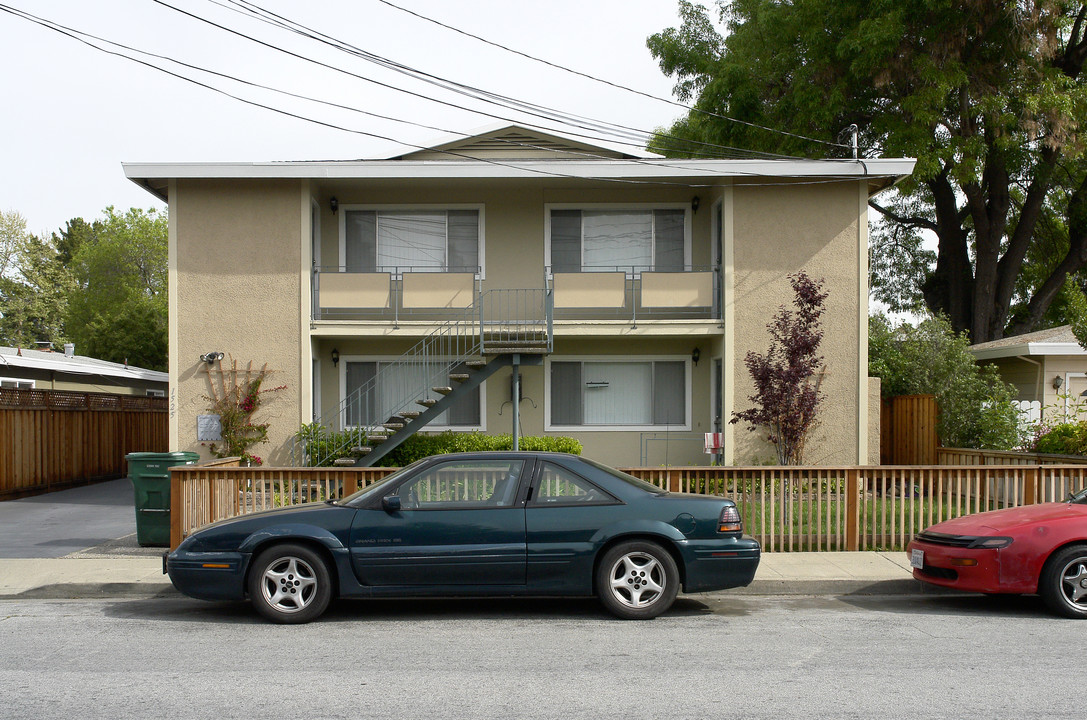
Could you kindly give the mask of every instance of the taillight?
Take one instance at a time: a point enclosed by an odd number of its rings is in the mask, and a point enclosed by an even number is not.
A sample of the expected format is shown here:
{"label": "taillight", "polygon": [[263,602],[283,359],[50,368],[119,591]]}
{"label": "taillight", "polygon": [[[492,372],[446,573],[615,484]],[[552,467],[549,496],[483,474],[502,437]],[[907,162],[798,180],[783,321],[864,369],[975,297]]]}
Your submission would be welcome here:
{"label": "taillight", "polygon": [[720,515],[718,532],[742,533],[742,521],[736,505],[730,505],[723,508]]}

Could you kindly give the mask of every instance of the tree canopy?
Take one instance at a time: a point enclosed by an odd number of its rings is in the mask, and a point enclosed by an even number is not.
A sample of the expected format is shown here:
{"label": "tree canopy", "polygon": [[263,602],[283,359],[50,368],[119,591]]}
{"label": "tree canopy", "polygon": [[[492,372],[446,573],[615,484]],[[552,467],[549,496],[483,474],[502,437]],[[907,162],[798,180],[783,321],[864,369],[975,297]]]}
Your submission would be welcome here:
{"label": "tree canopy", "polygon": [[[1087,264],[1087,176],[1082,125],[1087,114],[1087,95],[1082,70],[1087,54],[1087,4],[1062,0],[979,0],[970,3],[909,0],[718,0],[718,26],[702,6],[680,0],[681,25],[650,37],[647,44],[665,73],[676,77],[675,95],[695,108],[655,139],[653,148],[671,155],[691,154],[704,143],[811,157],[850,155],[838,138],[842,128],[857,125],[863,155],[917,157],[916,171],[895,195],[870,203],[885,219],[873,231],[873,288],[893,309],[925,307],[948,317],[954,329],[981,343],[1060,320],[1065,296],[1079,291],[1080,272]],[[923,247],[925,237],[938,241],[934,254]],[[678,151],[677,138],[691,143]]]}
{"label": "tree canopy", "polygon": [[32,347],[36,341],[50,341],[56,346],[68,341],[75,343],[78,354],[164,371],[167,365],[167,218],[153,210],[132,209],[122,214],[109,207],[102,218],[89,222],[81,218],[71,219],[63,230],[46,238],[27,233],[25,220],[16,212],[0,213],[0,272],[0,303],[0,343],[12,346]]}

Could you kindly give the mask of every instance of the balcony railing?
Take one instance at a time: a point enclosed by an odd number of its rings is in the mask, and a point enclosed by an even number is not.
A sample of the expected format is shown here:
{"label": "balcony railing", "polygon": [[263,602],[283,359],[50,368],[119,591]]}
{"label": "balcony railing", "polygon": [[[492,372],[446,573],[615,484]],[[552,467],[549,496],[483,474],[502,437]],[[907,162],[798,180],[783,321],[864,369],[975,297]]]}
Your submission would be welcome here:
{"label": "balcony railing", "polygon": [[314,269],[312,306],[314,320],[392,320],[396,325],[401,319],[444,320],[458,318],[469,308],[476,304],[482,292],[479,267],[442,269],[430,267],[382,267],[361,272],[345,266],[323,266]]}
{"label": "balcony railing", "polygon": [[[617,266],[595,268],[578,272],[556,272],[547,267],[540,287],[527,291],[553,294],[555,320],[627,320],[635,326],[640,319],[677,319],[720,320],[720,268],[715,266],[691,266],[681,271],[660,271],[644,266]],[[479,268],[455,268],[448,270],[412,267],[385,267],[359,273],[343,266],[325,266],[313,271],[313,320],[386,320],[397,324],[402,320],[444,321],[459,317],[466,309],[479,303],[484,291]]]}
{"label": "balcony railing", "polygon": [[720,269],[715,266],[691,266],[681,271],[659,271],[643,265],[586,268],[579,272],[562,272],[547,268],[546,279],[549,289],[554,292],[555,320],[629,319],[635,327],[639,319],[691,319],[720,320]]}

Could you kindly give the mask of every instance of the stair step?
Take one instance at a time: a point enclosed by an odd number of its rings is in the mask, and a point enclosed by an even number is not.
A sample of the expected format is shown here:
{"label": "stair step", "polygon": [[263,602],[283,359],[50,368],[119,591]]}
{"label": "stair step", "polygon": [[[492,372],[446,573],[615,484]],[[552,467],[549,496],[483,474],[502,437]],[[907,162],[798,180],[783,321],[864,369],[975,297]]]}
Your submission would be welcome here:
{"label": "stair step", "polygon": [[412,420],[419,417],[422,413],[419,411],[402,411],[396,414],[408,420]]}
{"label": "stair step", "polygon": [[388,422],[390,423],[383,423],[383,427],[389,430],[397,431],[404,428],[406,424],[404,423]]}
{"label": "stair step", "polygon": [[432,387],[431,390],[436,393],[443,395],[449,395],[454,389],[450,387]]}
{"label": "stair step", "polygon": [[449,375],[451,381],[460,383],[468,380],[471,374],[465,373],[454,373]]}
{"label": "stair step", "polygon": [[356,458],[345,457],[343,458],[338,458],[334,460],[333,464],[340,467],[353,466],[356,464]]}
{"label": "stair step", "polygon": [[356,446],[351,448],[352,453],[360,455],[364,455],[372,452],[372,448],[367,446]]}
{"label": "stair step", "polygon": [[388,435],[372,435],[367,438],[369,443],[374,444],[379,444],[383,442],[388,439]]}
{"label": "stair step", "polygon": [[429,408],[437,404],[437,400],[430,398],[418,400],[417,399],[416,403]]}
{"label": "stair step", "polygon": [[488,361],[484,360],[471,360],[464,363],[467,367],[474,369],[480,369],[486,367]]}

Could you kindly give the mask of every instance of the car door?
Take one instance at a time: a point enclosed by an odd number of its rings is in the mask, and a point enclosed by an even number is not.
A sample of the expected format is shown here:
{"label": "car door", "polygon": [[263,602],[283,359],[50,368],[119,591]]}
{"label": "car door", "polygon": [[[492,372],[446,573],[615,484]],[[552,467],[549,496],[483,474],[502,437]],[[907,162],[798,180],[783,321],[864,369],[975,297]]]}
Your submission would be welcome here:
{"label": "car door", "polygon": [[519,487],[531,462],[523,458],[450,459],[427,466],[386,495],[399,499],[400,510],[369,509],[357,512],[350,536],[352,558],[356,575],[363,584],[373,586],[471,586],[492,585],[523,586],[526,581],[526,540],[525,511]]}
{"label": "car door", "polygon": [[596,545],[594,540],[600,530],[621,518],[625,506],[612,495],[572,470],[558,463],[540,461],[525,510],[528,547],[528,583],[536,590],[549,593],[560,592],[582,593],[591,590],[592,570]]}

